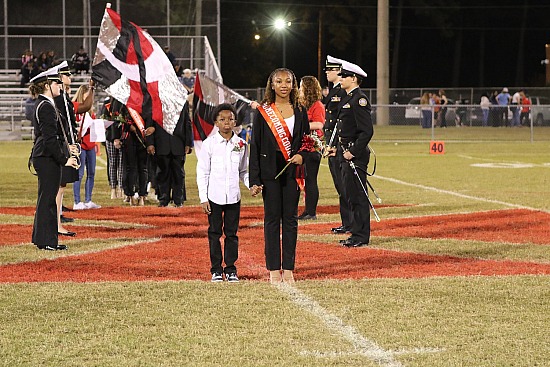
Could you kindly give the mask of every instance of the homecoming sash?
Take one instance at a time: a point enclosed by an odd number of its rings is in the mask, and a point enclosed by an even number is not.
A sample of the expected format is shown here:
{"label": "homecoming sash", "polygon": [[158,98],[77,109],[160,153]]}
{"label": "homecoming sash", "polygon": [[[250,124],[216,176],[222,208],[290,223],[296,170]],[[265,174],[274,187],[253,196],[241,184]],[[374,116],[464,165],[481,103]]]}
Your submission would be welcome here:
{"label": "homecoming sash", "polygon": [[290,132],[286,123],[283,117],[276,107],[274,103],[270,105],[265,103],[258,107],[258,109],[267,123],[270,128],[281,151],[286,161],[290,160],[291,150],[291,143],[292,139]]}

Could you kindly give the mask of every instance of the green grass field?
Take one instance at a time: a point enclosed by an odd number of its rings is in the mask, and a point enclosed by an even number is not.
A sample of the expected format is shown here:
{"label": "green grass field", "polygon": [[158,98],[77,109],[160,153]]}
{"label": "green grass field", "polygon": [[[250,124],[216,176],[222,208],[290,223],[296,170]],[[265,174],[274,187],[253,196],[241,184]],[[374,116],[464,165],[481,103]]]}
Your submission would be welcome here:
{"label": "green grass field", "polygon": [[[298,280],[294,286],[272,286],[266,281],[245,280],[237,284],[214,284],[197,280],[129,282],[64,283],[7,283],[0,278],[0,366],[400,366],[548,366],[550,359],[550,275],[511,275],[507,276],[459,276],[307,280]],[[436,139],[445,141],[445,155],[429,155],[430,132],[414,127],[376,127],[372,144],[378,159],[377,171],[371,182],[387,207],[380,207],[381,226],[394,219],[462,213],[486,212],[489,217],[492,210],[519,209],[550,214],[550,129],[537,128],[534,142],[530,143],[528,129],[448,129],[437,132]],[[515,261],[530,264],[550,264],[550,242],[534,243],[495,241],[372,236],[371,248],[415,254],[446,255],[490,261]],[[34,206],[36,199],[36,178],[26,170],[31,142],[1,142],[0,207]],[[30,248],[30,232],[21,234],[21,246],[5,246],[0,239],[0,266],[36,261],[47,256]],[[119,200],[110,200],[103,153],[98,162],[93,200],[103,206],[123,206]],[[320,205],[337,205],[337,198],[327,167],[323,165],[318,179],[321,193]],[[199,204],[194,171],[196,159],[193,153],[186,162],[187,206]],[[27,226],[33,222],[31,216],[0,214],[0,223]],[[81,252],[97,252],[109,245],[109,240],[87,240]],[[261,205],[261,200],[243,194],[243,206]],[[320,221],[337,222],[339,216],[320,213]],[[319,242],[333,243],[335,236],[315,235]],[[72,207],[72,192],[68,190],[64,204]],[[299,241],[309,241],[314,235],[300,234]],[[518,240],[525,228],[517,228]]]}

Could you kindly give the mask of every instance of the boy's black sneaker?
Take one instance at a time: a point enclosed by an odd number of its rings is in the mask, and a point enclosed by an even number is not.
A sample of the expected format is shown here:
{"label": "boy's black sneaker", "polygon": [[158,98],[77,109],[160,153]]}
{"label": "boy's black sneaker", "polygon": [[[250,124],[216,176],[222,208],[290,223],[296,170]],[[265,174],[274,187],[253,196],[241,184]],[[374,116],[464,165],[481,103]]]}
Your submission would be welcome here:
{"label": "boy's black sneaker", "polygon": [[226,274],[226,280],[229,282],[239,282],[239,280],[236,273],[234,272],[232,273]]}
{"label": "boy's black sneaker", "polygon": [[212,274],[211,282],[221,282],[223,281],[223,277],[221,273],[220,273],[217,272]]}

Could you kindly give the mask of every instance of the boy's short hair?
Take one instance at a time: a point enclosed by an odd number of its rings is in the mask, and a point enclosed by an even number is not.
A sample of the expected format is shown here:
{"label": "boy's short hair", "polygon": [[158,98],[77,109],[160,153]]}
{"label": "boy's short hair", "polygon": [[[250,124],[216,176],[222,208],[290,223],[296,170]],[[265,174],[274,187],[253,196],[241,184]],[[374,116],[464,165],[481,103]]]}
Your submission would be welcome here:
{"label": "boy's short hair", "polygon": [[222,103],[217,106],[213,109],[211,114],[213,122],[214,121],[215,121],[222,110],[223,111],[231,111],[235,117],[237,123],[237,113],[236,109],[232,104],[228,103]]}

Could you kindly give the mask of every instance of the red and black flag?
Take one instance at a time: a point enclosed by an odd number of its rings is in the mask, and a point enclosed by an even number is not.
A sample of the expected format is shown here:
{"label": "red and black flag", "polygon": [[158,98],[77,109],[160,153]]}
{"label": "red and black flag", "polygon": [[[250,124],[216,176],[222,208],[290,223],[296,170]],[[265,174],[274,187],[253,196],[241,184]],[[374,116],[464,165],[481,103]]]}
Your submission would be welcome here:
{"label": "red and black flag", "polygon": [[94,81],[104,86],[107,93],[131,109],[135,110],[146,121],[154,121],[165,129],[168,133],[172,134],[186,102],[187,92],[177,78],[174,70],[164,51],[150,35],[134,23],[121,19],[120,15],[111,9],[106,7],[101,25],[96,52],[92,67]]}
{"label": "red and black flag", "polygon": [[193,104],[194,108],[193,117],[193,132],[196,150],[200,148],[201,142],[217,130],[214,127],[214,117],[210,114],[216,105],[223,103],[230,103],[234,105],[237,111],[237,125],[241,125],[246,120],[246,116],[250,111],[249,104],[251,101],[224,85],[202,74],[197,73],[194,87]]}

